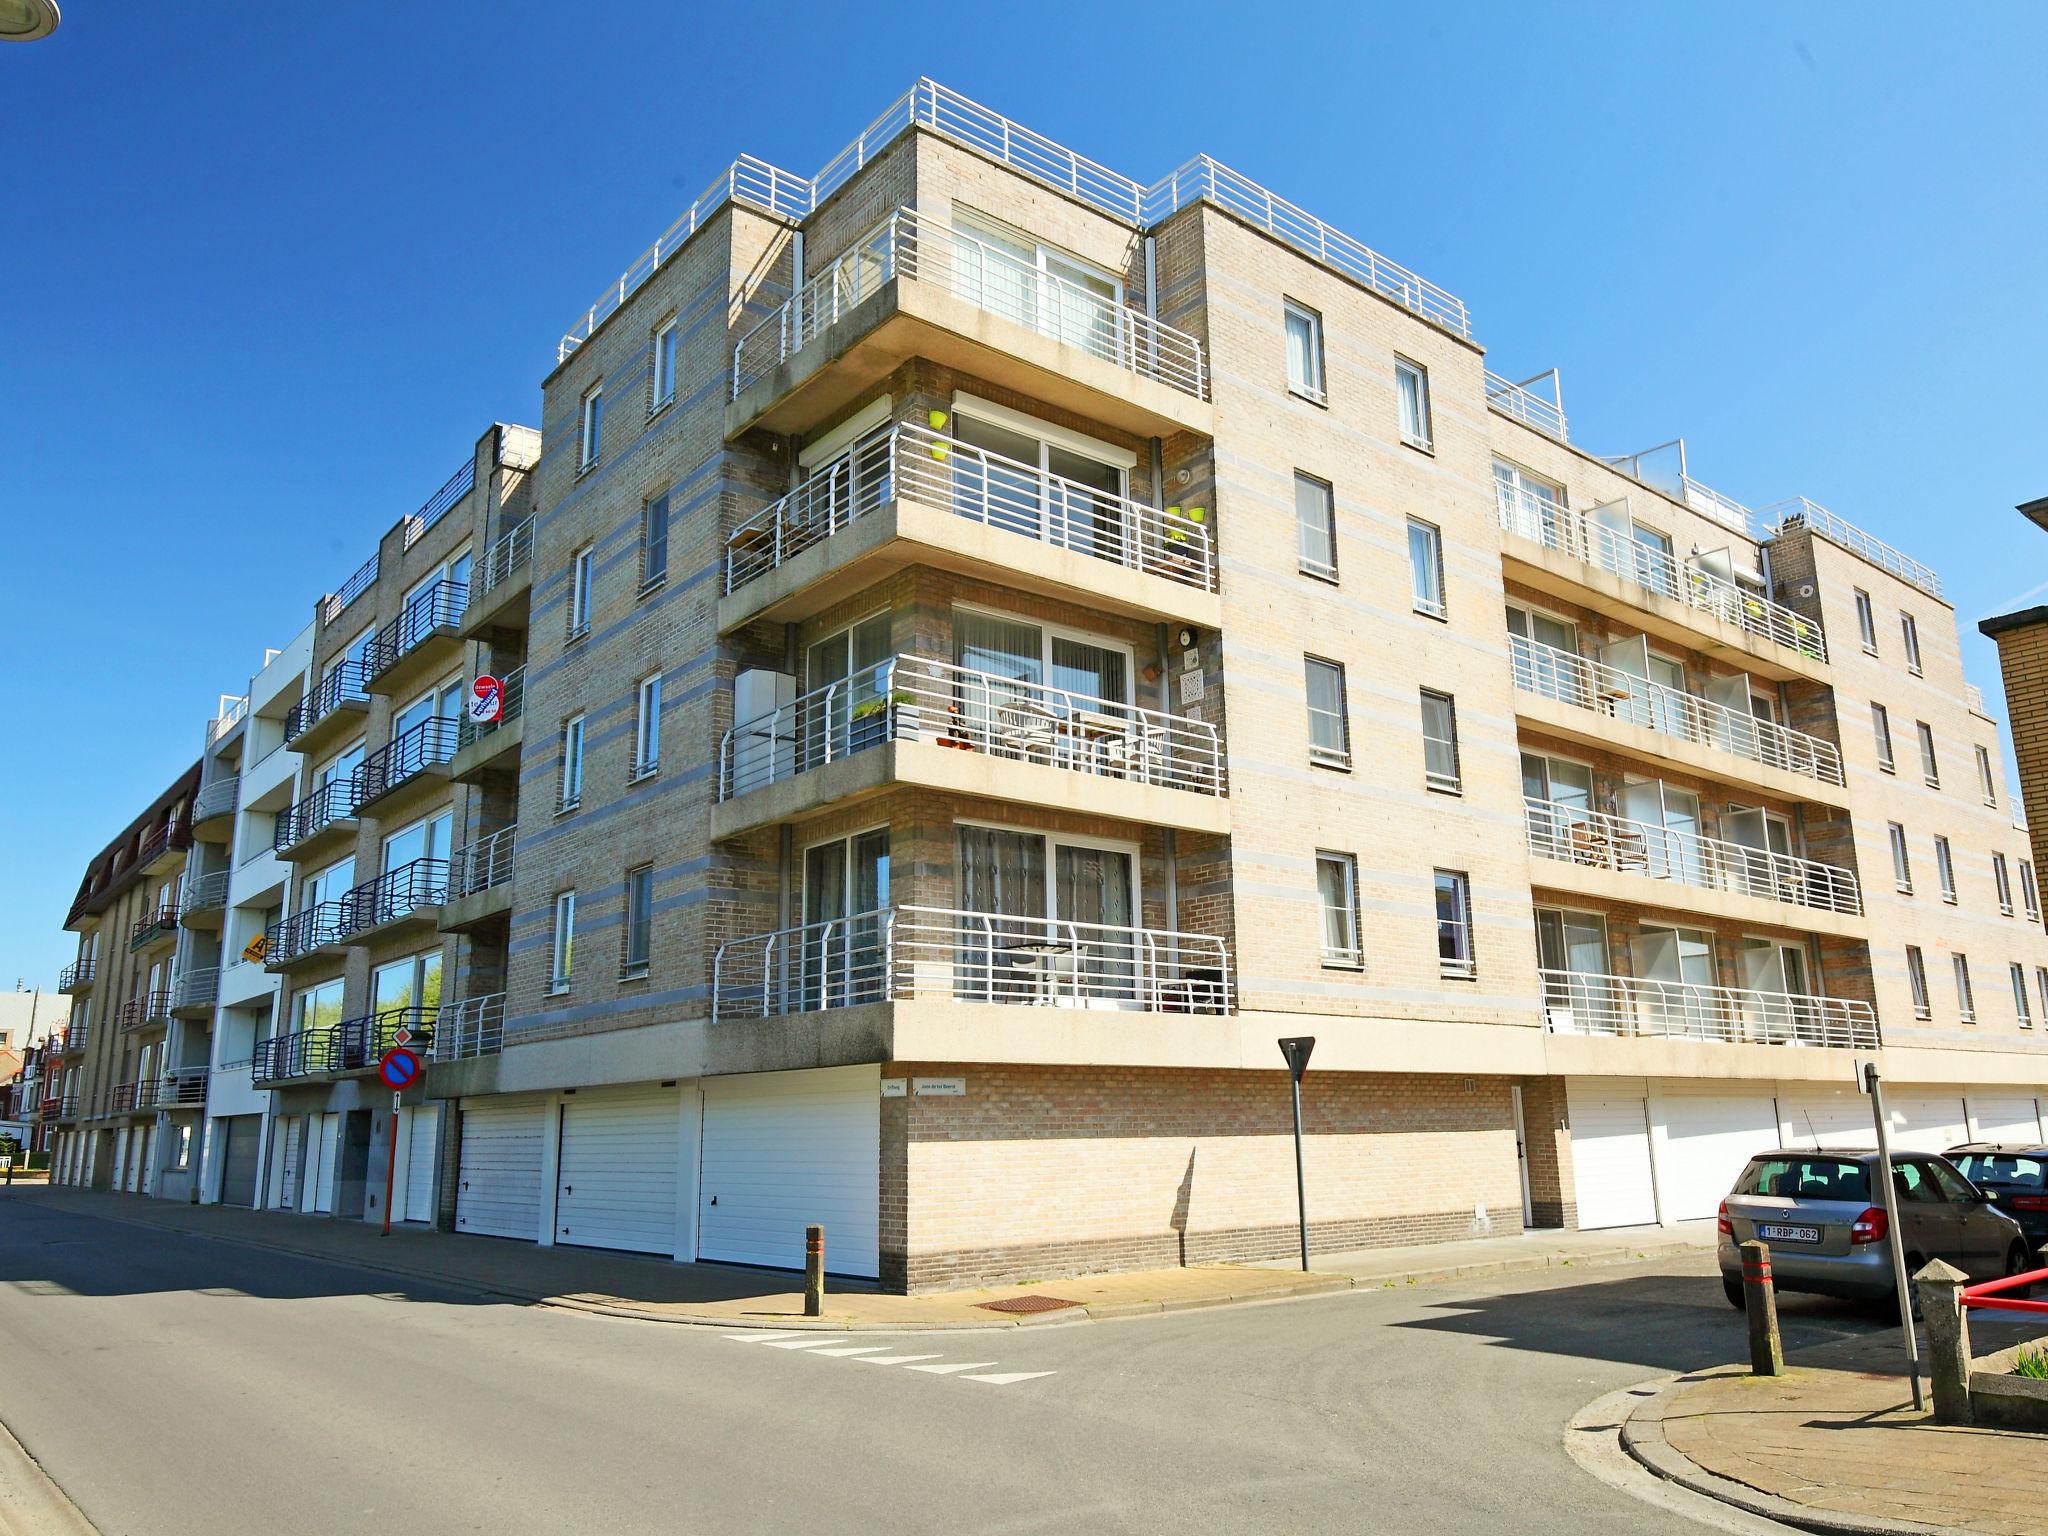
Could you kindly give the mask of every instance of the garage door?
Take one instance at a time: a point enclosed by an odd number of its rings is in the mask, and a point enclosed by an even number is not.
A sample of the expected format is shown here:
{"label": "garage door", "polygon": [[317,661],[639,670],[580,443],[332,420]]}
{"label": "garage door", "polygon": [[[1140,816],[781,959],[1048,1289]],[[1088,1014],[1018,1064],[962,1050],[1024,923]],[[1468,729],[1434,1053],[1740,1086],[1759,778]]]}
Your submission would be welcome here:
{"label": "garage door", "polygon": [[1891,1115],[1893,1149],[1938,1153],[1969,1139],[1961,1096],[1887,1096],[1887,1108]]}
{"label": "garage door", "polygon": [[115,1192],[126,1192],[129,1161],[130,1128],[123,1126],[116,1130],[114,1145],[115,1155],[113,1176],[110,1182]]}
{"label": "garage door", "polygon": [[677,1237],[680,1094],[676,1088],[597,1093],[585,1089],[562,1103],[555,1239],[560,1244],[676,1255]]}
{"label": "garage door", "polygon": [[545,1105],[535,1100],[519,1101],[463,1100],[456,1224],[458,1231],[538,1241],[540,1186]]}
{"label": "garage door", "polygon": [[1645,1100],[1641,1097],[1604,1096],[1567,1085],[1578,1224],[1581,1229],[1650,1224],[1657,1220],[1651,1173]]}
{"label": "garage door", "polygon": [[1737,1096],[1710,1097],[1673,1097],[1662,1100],[1666,1137],[1659,1165],[1663,1212],[1666,1220],[1687,1220],[1713,1217],[1751,1155],[1775,1150],[1779,1142],[1775,1099]]}
{"label": "garage door", "polygon": [[439,1120],[439,1105],[430,1104],[402,1110],[406,1136],[401,1174],[403,1184],[398,1203],[398,1218],[405,1221],[429,1223],[433,1220],[433,1190]]}
{"label": "garage door", "polygon": [[260,1123],[258,1116],[225,1117],[219,1123],[223,1143],[220,1200],[225,1204],[247,1207],[255,1204]]}
{"label": "garage door", "polygon": [[156,1187],[155,1153],[157,1138],[157,1126],[152,1123],[145,1127],[141,1145],[137,1187],[141,1193],[154,1195]]}
{"label": "garage door", "polygon": [[1997,1143],[2039,1143],[2040,1125],[2035,1100],[2030,1097],[1984,1096],[1971,1095],[1968,1100],[1968,1109],[1976,1125],[1974,1139]]}
{"label": "garage door", "polygon": [[870,1278],[878,1273],[879,1129],[879,1070],[873,1066],[710,1079],[705,1083],[699,1257],[780,1268],[800,1268],[804,1259],[804,1228],[811,1222],[825,1225],[828,1269]]}
{"label": "garage door", "polygon": [[1869,1100],[1861,1095],[1843,1094],[1831,1096],[1780,1097],[1780,1111],[1789,1129],[1789,1146],[1808,1148],[1822,1146],[1875,1148],[1876,1134]]}
{"label": "garage door", "polygon": [[299,1171],[301,1158],[302,1118],[293,1114],[278,1121],[273,1131],[275,1150],[273,1161],[276,1172],[273,1191],[273,1205],[283,1209],[297,1209],[300,1195]]}
{"label": "garage door", "polygon": [[327,1113],[308,1117],[307,1163],[301,1208],[314,1213],[330,1214],[333,1209],[336,1168],[339,1146],[340,1114]]}

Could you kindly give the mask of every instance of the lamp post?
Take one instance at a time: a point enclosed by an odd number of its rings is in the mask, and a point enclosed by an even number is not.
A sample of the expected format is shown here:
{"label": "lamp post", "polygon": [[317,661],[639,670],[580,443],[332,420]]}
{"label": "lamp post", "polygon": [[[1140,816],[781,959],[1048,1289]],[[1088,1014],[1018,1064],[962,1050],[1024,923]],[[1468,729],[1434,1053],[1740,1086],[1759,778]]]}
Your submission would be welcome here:
{"label": "lamp post", "polygon": [[1305,1273],[1309,1268],[1309,1250],[1305,1208],[1305,1184],[1301,1106],[1301,1084],[1315,1041],[1314,1037],[1288,1037],[1277,1041],[1288,1066],[1292,1082],[1293,1125],[1296,1167],[1301,1268]]}
{"label": "lamp post", "polygon": [[56,0],[0,0],[0,41],[33,42],[49,36],[59,24],[60,14]]}

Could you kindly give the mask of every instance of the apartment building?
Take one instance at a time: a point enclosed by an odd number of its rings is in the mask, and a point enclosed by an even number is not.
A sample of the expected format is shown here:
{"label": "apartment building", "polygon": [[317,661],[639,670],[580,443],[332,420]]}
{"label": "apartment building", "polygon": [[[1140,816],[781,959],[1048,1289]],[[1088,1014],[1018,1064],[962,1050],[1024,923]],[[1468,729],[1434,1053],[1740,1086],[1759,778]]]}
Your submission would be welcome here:
{"label": "apartment building", "polygon": [[[2048,607],[2036,606],[1983,620],[1978,628],[1998,646],[2003,684],[2010,714],[2015,757],[2037,868],[2048,849]],[[2037,526],[2048,531],[2048,496],[2020,504],[2016,510]]]}
{"label": "apartment building", "polygon": [[[909,1288],[1291,1252],[1294,1202],[1282,1036],[1317,1038],[1304,1099],[1311,1241],[1322,1249],[1706,1217],[1757,1146],[1875,1139],[1853,1064],[1881,1059],[1905,1145],[2039,1133],[2048,1085],[2048,956],[2034,855],[2007,799],[1996,724],[1963,685],[1955,618],[1934,572],[1810,501],[1751,509],[1694,479],[1682,443],[1608,458],[1574,443],[1554,373],[1518,383],[1492,369],[1458,298],[1205,156],[1142,184],[923,80],[813,177],[742,157],[577,320],[544,387],[540,432],[493,427],[469,467],[318,609],[296,702],[273,695],[298,781],[275,825],[283,904],[264,932],[279,1022],[250,1036],[262,1145],[222,1128],[221,1178],[263,1205],[376,1220],[395,1134],[393,1216],[481,1236],[792,1268],[822,1221],[832,1270]],[[402,1029],[433,1061],[396,1113],[369,1073]]]}

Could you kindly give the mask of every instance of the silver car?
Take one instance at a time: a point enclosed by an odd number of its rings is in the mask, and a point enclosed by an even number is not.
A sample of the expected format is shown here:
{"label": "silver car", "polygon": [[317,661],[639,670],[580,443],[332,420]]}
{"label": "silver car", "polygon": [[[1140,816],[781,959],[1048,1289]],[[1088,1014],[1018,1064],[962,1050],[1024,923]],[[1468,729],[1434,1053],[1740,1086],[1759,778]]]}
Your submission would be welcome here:
{"label": "silver car", "polygon": [[[1769,1152],[1752,1157],[1720,1208],[1718,1255],[1726,1295],[1733,1306],[1744,1306],[1738,1244],[1759,1239],[1769,1246],[1775,1288],[1857,1299],[1890,1300],[1894,1294],[1887,1217],[1873,1190],[1879,1155],[1866,1149],[1824,1149]],[[2029,1266],[2029,1249],[2019,1226],[1939,1155],[1892,1153],[1895,1200],[1908,1275],[1938,1257],[1980,1281],[2020,1273]]]}

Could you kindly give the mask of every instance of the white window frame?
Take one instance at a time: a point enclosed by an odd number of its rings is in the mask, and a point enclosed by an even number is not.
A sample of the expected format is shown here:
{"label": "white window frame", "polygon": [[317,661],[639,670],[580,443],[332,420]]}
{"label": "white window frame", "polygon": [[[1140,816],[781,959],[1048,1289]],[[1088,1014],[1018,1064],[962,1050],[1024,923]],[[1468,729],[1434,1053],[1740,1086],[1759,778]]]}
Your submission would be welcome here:
{"label": "white window frame", "polygon": [[[643,500],[640,527],[641,570],[639,592],[643,596],[666,584],[669,563],[668,540],[668,524],[670,519],[669,490]],[[658,571],[650,569],[650,554],[655,546],[653,533],[658,521],[660,528],[661,567]],[[660,510],[658,520],[656,514],[657,506]]]}
{"label": "white window frame", "polygon": [[1932,1013],[1923,953],[1917,945],[1906,945],[1905,949],[1909,996],[1914,1017],[1923,1020],[1931,1019]]}
{"label": "white window frame", "polygon": [[1879,769],[1885,773],[1896,774],[1895,755],[1887,707],[1874,699],[1871,703],[1873,729]]}
{"label": "white window frame", "polygon": [[[1433,869],[1432,890],[1432,917],[1436,929],[1440,977],[1466,980],[1476,978],[1476,950],[1470,876],[1467,871]],[[1437,909],[1438,886],[1446,879],[1450,881],[1457,898],[1459,915],[1449,920],[1454,931],[1462,935],[1461,956],[1444,956],[1442,949],[1443,934],[1446,921]]]}
{"label": "white window frame", "polygon": [[677,317],[672,315],[654,329],[652,336],[651,382],[652,390],[650,415],[674,401],[678,369],[679,335]]}
{"label": "white window frame", "polygon": [[1959,951],[1951,954],[1952,970],[1957,992],[1959,1017],[1963,1023],[1976,1023],[1973,986],[1969,972],[1967,955]]}
{"label": "white window frame", "polygon": [[[1434,452],[1433,424],[1428,371],[1423,364],[1397,354],[1394,359],[1397,408],[1400,414],[1401,441],[1406,445],[1427,452]],[[1411,425],[1410,417],[1411,400],[1414,407],[1415,422]]]}
{"label": "white window frame", "polygon": [[1900,616],[1902,637],[1908,672],[1915,676],[1923,676],[1923,669],[1916,618],[1910,613],[1902,610]]}
{"label": "white window frame", "polygon": [[2048,1020],[2048,966],[2035,966],[2037,989],[2042,1007],[2044,1020]]}
{"label": "white window frame", "polygon": [[[1054,832],[1041,827],[974,817],[955,817],[952,854],[955,900],[965,882],[957,831],[960,827],[973,827],[1040,838],[1045,845],[1046,909],[1042,916],[1047,922],[1057,922],[1057,880],[1053,877],[1060,848],[1116,853],[1127,857],[1132,887],[1132,930],[1143,929],[1144,895],[1142,844],[1113,838]],[[855,831],[846,835],[846,839],[862,835]],[[825,838],[821,842],[846,840],[839,838]]]}
{"label": "white window frame", "polygon": [[[1283,361],[1289,393],[1319,405],[1328,403],[1327,371],[1323,318],[1320,312],[1291,298],[1283,298]],[[1308,329],[1308,361],[1312,378],[1296,380],[1291,371],[1292,351],[1290,333],[1293,323],[1299,319]]]}
{"label": "white window frame", "polygon": [[633,760],[628,782],[635,782],[654,775],[659,769],[661,724],[660,719],[663,673],[657,672],[641,679],[636,688],[636,711]]}
{"label": "white window frame", "polygon": [[[1447,619],[1447,599],[1443,539],[1441,527],[1421,518],[1409,517],[1406,521],[1406,552],[1411,581],[1411,606],[1414,611],[1441,620]],[[1435,594],[1433,598],[1416,590],[1416,555],[1413,537],[1419,529],[1427,534]]]}
{"label": "white window frame", "polygon": [[[1449,794],[1462,794],[1462,765],[1455,696],[1443,690],[1423,686],[1419,688],[1418,700],[1423,726],[1425,785],[1431,791]],[[1441,701],[1449,720],[1449,737],[1441,741],[1429,734],[1426,706],[1431,699]],[[1447,746],[1450,757],[1450,769],[1447,775],[1429,767],[1429,746],[1434,743]]]}
{"label": "white window frame", "polygon": [[1940,774],[1932,727],[1925,721],[1916,721],[1916,734],[1921,758],[1924,782],[1930,787],[1940,788]]}
{"label": "white window frame", "polygon": [[557,815],[581,808],[584,783],[585,714],[580,712],[564,719],[559,738],[560,760],[557,807]]}
{"label": "white window frame", "polygon": [[2033,864],[2028,859],[2019,859],[2017,863],[2021,893],[2026,917],[2029,922],[2040,922],[2041,914],[2038,884]]}
{"label": "white window frame", "polygon": [[1935,857],[1940,894],[1944,903],[1957,904],[1958,900],[1952,847],[1946,835],[1936,834],[1934,838]]}
{"label": "white window frame", "polygon": [[[1304,701],[1308,724],[1308,754],[1311,765],[1349,772],[1352,762],[1349,733],[1348,678],[1344,664],[1331,659],[1310,654],[1304,656]],[[1315,722],[1320,711],[1307,698],[1307,677],[1310,667],[1328,667],[1336,676],[1338,706],[1335,713],[1339,729],[1340,745],[1334,748],[1318,745],[1315,739]]]}
{"label": "white window frame", "polygon": [[1992,756],[1989,748],[1980,743],[1973,746],[1979,772],[1983,804],[1994,808],[1998,805]]}
{"label": "white window frame", "polygon": [[1874,618],[1874,609],[1870,593],[1857,587],[1853,592],[1861,648],[1867,655],[1878,656],[1878,649]]}
{"label": "white window frame", "polygon": [[574,552],[570,558],[567,613],[568,635],[570,641],[581,639],[589,633],[591,618],[590,613],[593,583],[594,545],[585,545]]}
{"label": "white window frame", "polygon": [[[1317,900],[1320,920],[1319,939],[1322,966],[1327,969],[1359,970],[1363,968],[1357,857],[1352,853],[1318,848],[1315,855]],[[1321,876],[1325,865],[1338,869],[1343,877],[1343,905],[1339,909],[1351,941],[1347,947],[1334,951],[1329,945],[1329,930],[1332,910],[1324,899]]]}
{"label": "white window frame", "polygon": [[[1299,573],[1335,585],[1339,579],[1335,519],[1334,488],[1330,482],[1297,469],[1293,475],[1295,494],[1295,519],[1297,534],[1297,569]],[[1326,562],[1312,556],[1302,547],[1306,530],[1301,511],[1301,497],[1304,486],[1311,487],[1320,495],[1323,526],[1329,557]]]}
{"label": "white window frame", "polygon": [[2033,1021],[2025,966],[2018,962],[2009,962],[2009,976],[2014,998],[2018,1028],[2031,1030]]}
{"label": "white window frame", "polygon": [[[1125,662],[1125,699],[1104,702],[1136,706],[1137,670],[1136,653],[1132,645],[1117,638],[982,604],[956,601],[952,612],[973,614],[1011,624],[1025,625],[1039,630],[1041,641],[1039,659],[1042,677],[1050,679],[1053,669],[1053,643],[1055,639],[1064,639],[1122,655]],[[851,625],[813,642],[812,647],[838,637],[888,609],[880,609]],[[1052,687],[1048,680],[1043,686]]]}
{"label": "white window frame", "polygon": [[551,994],[565,993],[570,989],[573,973],[573,948],[575,924],[576,892],[572,889],[557,893],[553,906],[550,988]]}
{"label": "white window frame", "polygon": [[603,386],[601,382],[587,389],[581,397],[579,409],[579,473],[590,469],[597,464],[601,450]]}
{"label": "white window frame", "polygon": [[1894,873],[1895,890],[1901,894],[1911,894],[1914,888],[1911,874],[1909,846],[1903,824],[1891,821],[1887,826]]}
{"label": "white window frame", "polygon": [[2008,861],[2004,852],[1993,852],[1992,863],[1995,889],[2001,915],[2012,916],[2015,911],[2012,890],[2012,883]]}
{"label": "white window frame", "polygon": [[[621,979],[645,977],[651,968],[654,864],[646,861],[625,871],[622,892],[622,926]],[[644,951],[636,957],[633,951],[636,922],[634,909],[636,880],[644,879]]]}

